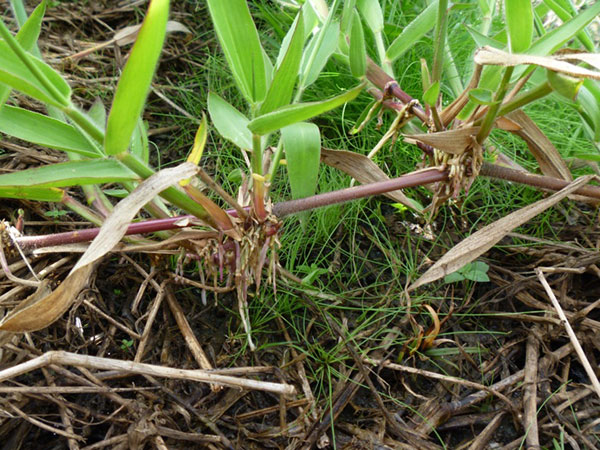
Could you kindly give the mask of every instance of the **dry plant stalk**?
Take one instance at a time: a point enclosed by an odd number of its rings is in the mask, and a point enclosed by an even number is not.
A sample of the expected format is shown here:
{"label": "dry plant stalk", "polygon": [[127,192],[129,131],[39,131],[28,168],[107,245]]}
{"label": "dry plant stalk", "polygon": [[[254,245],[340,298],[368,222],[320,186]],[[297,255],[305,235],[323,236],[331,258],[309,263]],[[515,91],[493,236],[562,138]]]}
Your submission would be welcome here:
{"label": "dry plant stalk", "polygon": [[76,354],[63,351],[51,351],[31,360],[0,371],[0,382],[28,373],[33,370],[43,368],[53,364],[78,366],[98,370],[109,370],[168,378],[218,384],[225,386],[245,389],[265,391],[283,395],[293,395],[296,391],[294,386],[283,383],[268,382],[230,376],[203,370],[190,370],[165,367],[149,364]]}
{"label": "dry plant stalk", "polygon": [[588,376],[597,395],[600,399],[600,383],[582,347],[561,306],[553,292],[544,275],[544,270],[541,268],[536,268],[535,271],[540,281],[552,303],[558,315],[566,330],[572,344]]}

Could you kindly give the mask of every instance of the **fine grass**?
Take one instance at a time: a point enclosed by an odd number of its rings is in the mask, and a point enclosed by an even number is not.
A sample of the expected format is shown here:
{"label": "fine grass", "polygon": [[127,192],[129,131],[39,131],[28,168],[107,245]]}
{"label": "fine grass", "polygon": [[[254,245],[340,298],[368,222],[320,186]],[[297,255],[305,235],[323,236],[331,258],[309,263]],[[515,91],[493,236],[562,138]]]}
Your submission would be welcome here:
{"label": "fine grass", "polygon": [[[271,354],[281,365],[293,358],[281,356],[281,347],[292,348],[309,362],[307,375],[316,397],[331,402],[335,385],[350,381],[344,368],[353,365],[343,344],[350,341],[358,350],[382,348],[385,336],[407,317],[407,301],[403,288],[423,270],[424,262],[436,259],[455,244],[481,227],[541,198],[544,194],[536,189],[481,177],[475,181],[468,194],[444,207],[435,220],[434,241],[409,227],[413,215],[395,212],[387,198],[380,197],[312,211],[305,223],[296,218],[286,218],[280,238],[279,260],[283,267],[308,282],[304,287],[292,287],[278,281],[276,290],[265,282],[250,302],[250,315],[254,338],[262,355]],[[238,94],[221,53],[209,32],[194,37],[195,41],[208,40],[200,52],[188,55],[191,70],[171,83],[179,88],[167,91],[171,99],[196,118],[206,111],[207,92],[214,91],[240,110],[245,111],[243,100]],[[360,135],[352,136],[349,131],[362,111],[372,101],[366,93],[352,103],[317,118],[324,147],[349,150],[366,154],[375,146],[393,119],[389,112],[384,115],[382,129],[376,129],[374,120]],[[579,125],[579,118],[569,106],[552,97],[527,108],[527,112],[556,146],[564,157],[591,147]],[[477,360],[502,344],[495,337],[506,335],[505,331],[488,329],[485,321],[474,311],[479,304],[476,298],[455,320],[464,327],[464,335],[473,334],[487,342],[457,349],[437,348],[414,354],[431,361],[431,365],[443,373],[453,373],[452,357],[470,353]],[[202,162],[229,193],[237,194],[240,169],[247,174],[243,157],[237,148],[225,141],[213,130]],[[293,18],[263,0],[252,7],[267,53],[277,54],[279,42]],[[418,99],[422,94],[419,58],[431,59],[431,39],[425,39],[410,50],[394,67],[397,79],[404,90]],[[332,58],[317,82],[304,93],[303,101],[313,101],[336,95],[355,82],[345,66]],[[387,143],[375,160],[391,177],[412,171],[421,158],[420,150],[400,139],[394,144]],[[458,22],[450,23],[450,45],[463,83],[468,82],[471,55],[476,46]],[[503,131],[495,131],[488,142],[526,168],[535,171],[536,163],[523,142]],[[550,209],[516,231],[539,237],[558,236],[568,211]],[[192,143],[196,125],[182,115],[168,114],[167,121],[180,127],[177,136],[163,152],[184,158]],[[424,302],[439,306],[440,318],[447,314],[447,296],[432,290],[427,297],[410,298],[414,322],[426,330],[432,319],[420,306]],[[350,186],[350,177],[324,165],[319,173],[318,192],[326,192]],[[386,23],[403,23],[417,14],[413,7],[383,1]],[[290,189],[286,182],[285,167],[281,167],[272,187],[271,197],[274,202],[290,198]],[[230,322],[229,338],[240,344],[231,361],[247,353],[244,333],[239,322]],[[408,333],[406,326],[391,345],[409,350],[418,332]],[[476,283],[465,282],[460,291],[464,297],[453,298],[459,307],[468,303],[477,288]],[[198,30],[210,29],[204,8],[200,8],[194,16]],[[407,190],[410,195],[427,205],[428,191],[421,188]],[[344,339],[332,339],[337,333],[328,326],[328,320],[334,320],[344,332]],[[445,339],[459,339],[459,331],[439,335]],[[275,329],[277,322],[290,336],[284,339]],[[444,84],[445,104],[450,101],[451,87]],[[388,41],[392,40],[398,29],[388,26]],[[305,291],[313,299],[312,307],[303,296]],[[232,306],[231,315],[238,316]]]}

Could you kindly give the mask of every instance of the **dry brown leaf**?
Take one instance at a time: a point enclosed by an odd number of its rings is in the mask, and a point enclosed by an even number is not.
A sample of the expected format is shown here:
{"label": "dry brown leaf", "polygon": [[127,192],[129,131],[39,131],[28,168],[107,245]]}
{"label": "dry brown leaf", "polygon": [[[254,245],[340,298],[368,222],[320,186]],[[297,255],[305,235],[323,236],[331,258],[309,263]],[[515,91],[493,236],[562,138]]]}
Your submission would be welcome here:
{"label": "dry brown leaf", "polygon": [[566,187],[547,198],[539,201],[512,213],[493,223],[484,227],[462,241],[451,249],[407,289],[410,291],[439,279],[459,269],[477,258],[491,248],[509,232],[528,221],[545,210],[557,203],[582,186],[588,183],[594,176],[588,175],[577,179]]}
{"label": "dry brown leaf", "polygon": [[477,50],[474,57],[474,61],[478,64],[487,65],[499,65],[506,66],[527,65],[531,64],[541,66],[556,72],[560,72],[574,77],[583,78],[590,78],[600,80],[600,72],[594,71],[566,62],[566,59],[570,60],[574,59],[587,62],[594,65],[598,64],[599,55],[591,54],[574,54],[555,56],[541,56],[521,54],[512,54],[487,46]]}
{"label": "dry brown leaf", "polygon": [[463,153],[466,149],[472,145],[474,136],[476,136],[480,129],[480,127],[468,127],[459,129],[452,130],[433,133],[412,135],[404,135],[406,142],[418,141],[443,151],[450,154],[459,155]]}
{"label": "dry brown leaf", "polygon": [[521,110],[517,110],[506,115],[508,118],[519,125],[521,128],[512,132],[522,138],[527,144],[531,152],[537,161],[543,174],[549,176],[569,181],[573,179],[566,163],[558,151],[552,143],[527,114]]}
{"label": "dry brown leaf", "polygon": [[95,265],[102,257],[116,246],[124,235],[129,225],[141,208],[162,191],[184,179],[189,178],[197,173],[197,167],[192,163],[185,163],[176,167],[162,170],[148,178],[124,199],[118,203],[101,228],[98,235],[93,241],[66,278],[56,290],[47,295],[42,292],[37,293],[24,300],[9,314],[0,323],[0,330],[15,332],[27,332],[39,330],[48,326],[62,316],[74,302],[82,288],[86,285]]}
{"label": "dry brown leaf", "polygon": [[[133,43],[136,40],[141,24],[129,26],[116,32],[112,39],[98,44],[90,48],[70,56],[69,58],[74,59],[80,58],[88,55],[110,45],[115,44],[119,46],[119,47]],[[168,21],[166,28],[167,33],[176,32],[182,32],[188,34],[192,33],[186,26],[179,22],[175,21]]]}
{"label": "dry brown leaf", "polygon": [[[365,184],[388,180],[390,179],[373,161],[364,155],[349,151],[343,150],[334,150],[323,148],[321,150],[321,161],[330,166],[338,169],[354,178],[360,183]],[[423,209],[412,200],[403,194],[402,190],[397,190],[383,194],[393,200],[418,211]]]}
{"label": "dry brown leaf", "polygon": [[514,132],[515,131],[519,131],[522,127],[517,123],[511,120],[504,116],[503,116],[496,118],[496,127],[503,130],[508,131]]}

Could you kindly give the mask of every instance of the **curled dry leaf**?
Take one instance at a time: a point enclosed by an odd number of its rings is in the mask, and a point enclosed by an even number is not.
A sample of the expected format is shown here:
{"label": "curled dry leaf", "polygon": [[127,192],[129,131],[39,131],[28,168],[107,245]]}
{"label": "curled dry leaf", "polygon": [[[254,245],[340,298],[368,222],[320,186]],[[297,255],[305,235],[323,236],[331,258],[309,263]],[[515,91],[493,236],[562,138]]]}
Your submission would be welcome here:
{"label": "curled dry leaf", "polygon": [[[343,150],[334,150],[323,148],[321,150],[321,161],[330,166],[338,169],[354,178],[360,183],[365,184],[388,180],[390,179],[373,161],[364,155],[349,151]],[[384,194],[391,199],[415,210],[422,211],[421,207],[408,197],[400,190],[396,190]]]}
{"label": "curled dry leaf", "polygon": [[54,292],[38,291],[24,300],[0,322],[0,330],[15,332],[27,332],[34,331],[47,327],[59,318],[73,304],[79,293],[88,281],[96,263],[116,246],[124,235],[129,225],[142,207],[162,191],[184,179],[191,177],[197,172],[197,167],[191,163],[185,163],[176,167],[163,170],[154,174],[143,182],[127,197],[119,202],[101,228],[99,233],[66,278]]}
{"label": "curled dry leaf", "polygon": [[469,127],[452,130],[433,133],[412,135],[404,135],[405,141],[411,143],[418,141],[453,155],[460,155],[468,148],[472,146],[473,140],[472,138],[478,134],[480,127],[471,126]]}
{"label": "curled dry leaf", "polygon": [[574,54],[554,56],[541,56],[522,54],[512,54],[487,46],[477,50],[474,57],[475,63],[483,65],[497,65],[506,66],[527,65],[531,64],[541,66],[553,71],[563,73],[574,77],[583,78],[590,78],[600,80],[600,72],[591,70],[566,62],[565,59],[583,61],[596,66],[599,62],[600,56],[595,54]]}
{"label": "curled dry leaf", "polygon": [[508,233],[560,201],[576,190],[590,181],[593,176],[585,176],[579,178],[560,191],[545,199],[539,201],[512,213],[493,223],[484,227],[459,243],[450,250],[421,276],[418,280],[409,287],[409,291],[439,279],[457,270],[476,259],[492,247]]}

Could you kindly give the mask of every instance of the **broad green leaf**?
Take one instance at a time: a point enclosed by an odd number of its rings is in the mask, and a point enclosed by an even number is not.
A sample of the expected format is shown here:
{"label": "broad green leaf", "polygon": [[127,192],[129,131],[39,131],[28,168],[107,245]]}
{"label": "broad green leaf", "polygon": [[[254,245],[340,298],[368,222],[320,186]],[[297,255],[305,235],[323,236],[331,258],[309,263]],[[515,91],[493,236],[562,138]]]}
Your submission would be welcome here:
{"label": "broad green leaf", "polygon": [[249,123],[248,128],[252,133],[263,135],[293,124],[299,122],[304,121],[328,111],[356,98],[363,88],[365,83],[363,83],[350,90],[338,96],[322,101],[289,105],[259,117],[253,120]]}
{"label": "broad green leaf", "polygon": [[439,0],[435,0],[426,8],[411,22],[407,25],[396,39],[389,46],[386,53],[386,58],[392,63],[401,56],[435,26]]}
{"label": "broad green leaf", "polygon": [[594,142],[600,142],[600,88],[597,81],[591,80],[585,80],[581,88],[577,97],[576,104],[577,110],[584,120],[585,125]]}
{"label": "broad green leaf", "polygon": [[357,0],[357,7],[364,19],[367,25],[373,33],[378,33],[382,32],[384,24],[382,11],[378,0]]}
{"label": "broad green leaf", "polygon": [[555,92],[571,101],[575,101],[584,80],[582,79],[573,77],[547,69],[547,78],[550,85]]}
{"label": "broad green leaf", "polygon": [[[45,12],[46,2],[45,0],[37,6],[30,16],[23,24],[15,38],[26,51],[30,51],[35,45],[37,41],[41,28],[42,19]],[[5,103],[10,93],[10,88],[7,86],[0,86],[0,108]]]}
{"label": "broad green leaf", "polygon": [[41,188],[58,187],[119,182],[124,181],[137,181],[141,178],[117,161],[112,159],[95,159],[87,160],[72,161],[44,166],[0,175],[0,187],[36,187]]}
{"label": "broad green leaf", "polygon": [[461,270],[458,270],[444,277],[444,283],[447,284],[453,283],[466,280],[465,279],[465,278],[460,271]]}
{"label": "broad green leaf", "polygon": [[316,189],[320,159],[320,151],[321,147],[320,132],[318,126],[311,123],[301,122],[280,129],[283,142],[287,164],[287,167],[293,199],[301,198],[310,196],[314,194]]}
{"label": "broad green leaf", "polygon": [[36,44],[40,33],[42,22],[46,7],[46,0],[44,0],[37,6],[22,26],[16,35],[16,39],[26,51],[30,51]]}
{"label": "broad green leaf", "polygon": [[557,28],[547,33],[532,44],[527,53],[534,55],[544,56],[552,53],[558,49],[575,36],[589,24],[600,12],[600,2],[596,2],[584,9],[582,8],[577,15]]}
{"label": "broad green leaf", "polygon": [[252,149],[252,134],[248,129],[249,119],[227,102],[216,94],[211,91],[208,96],[208,110],[213,124],[221,136],[233,143],[240,148],[247,150]]}
{"label": "broad green leaf", "polygon": [[64,191],[60,189],[56,188],[23,187],[4,186],[0,186],[0,198],[11,198],[36,201],[49,202],[61,202],[63,199]]}
{"label": "broad green leaf", "polygon": [[433,107],[437,102],[440,92],[440,85],[439,81],[437,81],[431,85],[424,94],[423,99],[424,102],[428,105]]}
{"label": "broad green leaf", "polygon": [[505,0],[505,14],[509,40],[509,47],[512,53],[521,53],[527,50],[531,45],[533,34],[533,12],[531,0]]}
{"label": "broad green leaf", "polygon": [[[43,75],[56,90],[58,94],[53,93],[36,79],[25,63],[21,61],[17,55],[11,49],[6,41],[0,41],[0,82],[29,96],[48,104],[59,107],[65,107],[70,95],[70,87],[61,76],[48,65],[42,61],[27,53],[25,54],[25,58]],[[0,22],[0,28],[4,24]]]}
{"label": "broad green leaf", "polygon": [[490,105],[493,103],[494,95],[493,91],[489,89],[483,88],[476,88],[470,90],[468,94],[470,100],[480,105]]}
{"label": "broad green leaf", "polygon": [[[564,22],[569,20],[577,14],[571,3],[567,1],[548,0],[544,0],[544,3]],[[592,40],[586,30],[582,30],[577,33],[578,39],[586,49],[590,52],[595,52],[595,46]]]}
{"label": "broad green leaf", "polygon": [[35,112],[12,106],[4,105],[0,110],[0,132],[42,146],[59,150],[77,153],[83,156],[94,158],[100,156],[96,150],[75,127],[66,123]]}
{"label": "broad green leaf", "polygon": [[[323,68],[337,47],[339,34],[339,23],[331,21],[326,23],[319,33],[313,37],[309,43],[305,48],[301,64],[300,73],[300,79],[304,88],[312,84],[317,79]],[[318,44],[318,48],[315,49]]]}
{"label": "broad green leaf", "polygon": [[361,20],[357,11],[355,9],[350,37],[349,56],[349,61],[352,75],[358,78],[362,78],[366,72],[366,47],[364,34]]}
{"label": "broad green leaf", "polygon": [[263,51],[257,31],[245,0],[207,0],[215,30],[233,76],[242,94],[250,103],[254,104],[264,100],[267,90],[267,82],[263,57]]}
{"label": "broad green leaf", "polygon": [[161,52],[165,37],[169,8],[169,0],[152,0],[129,57],[119,81],[108,119],[104,144],[105,152],[109,155],[115,155],[127,151],[136,125],[145,105],[147,95]]}
{"label": "broad green leaf", "polygon": [[302,55],[302,51],[304,43],[304,31],[303,14],[299,12],[294,22],[290,31],[291,35],[287,49],[282,45],[282,52],[285,48],[285,53],[277,67],[274,77],[260,110],[261,115],[272,111],[291,102],[293,92],[297,79]]}

